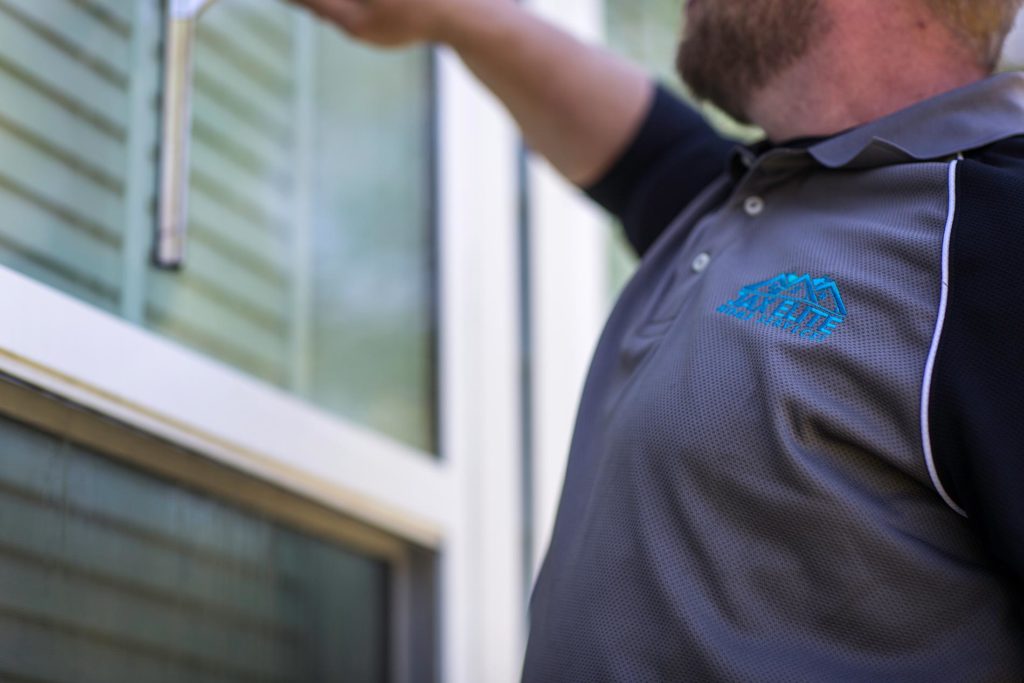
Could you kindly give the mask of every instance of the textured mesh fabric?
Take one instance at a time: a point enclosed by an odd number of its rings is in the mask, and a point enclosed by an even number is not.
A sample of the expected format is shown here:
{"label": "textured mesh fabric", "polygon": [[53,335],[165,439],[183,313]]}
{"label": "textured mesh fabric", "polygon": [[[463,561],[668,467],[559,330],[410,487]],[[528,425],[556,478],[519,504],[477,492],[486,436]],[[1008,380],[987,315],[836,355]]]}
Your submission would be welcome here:
{"label": "textured mesh fabric", "polygon": [[[919,407],[923,371],[935,328],[948,197],[948,163],[916,163],[831,171],[771,155],[738,186],[713,186],[652,246],[609,321],[595,356],[578,418],[558,521],[534,595],[524,681],[1007,681],[1024,679],[1024,634],[1009,612],[1008,587],[988,569],[986,557],[966,522],[943,503],[931,484],[921,444]],[[836,319],[787,327],[771,324],[786,299],[817,302]],[[753,215],[744,204],[751,195],[764,199],[764,210]],[[698,274],[690,265],[702,253],[711,255],[710,265]]]}

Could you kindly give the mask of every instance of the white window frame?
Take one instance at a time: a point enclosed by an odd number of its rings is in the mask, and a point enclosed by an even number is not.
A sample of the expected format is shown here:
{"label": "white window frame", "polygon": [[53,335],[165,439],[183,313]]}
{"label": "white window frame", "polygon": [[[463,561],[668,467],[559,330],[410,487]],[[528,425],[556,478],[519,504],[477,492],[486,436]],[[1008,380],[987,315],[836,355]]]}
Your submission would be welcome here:
{"label": "white window frame", "polygon": [[[610,275],[608,265],[614,237],[606,214],[556,173],[546,161],[534,155],[528,159],[526,179],[530,200],[527,221],[529,235],[530,346],[532,359],[530,473],[530,564],[532,572],[527,585],[532,585],[548,547],[562,487],[574,421],[585,377],[593,351],[610,309]],[[604,0],[529,0],[528,7],[583,40],[598,44],[605,43]]]}
{"label": "white window frame", "polygon": [[[0,372],[173,443],[439,554],[440,679],[454,683],[517,681],[525,637],[525,600],[522,566],[522,533],[519,308],[517,133],[504,112],[447,50],[440,50],[437,61],[440,282],[439,454],[422,453],[369,429],[327,413],[283,391],[9,269],[0,266]],[[129,212],[135,221],[146,219],[142,200]],[[138,257],[148,245],[131,243],[125,252]],[[408,662],[400,679],[412,677],[416,662]]]}

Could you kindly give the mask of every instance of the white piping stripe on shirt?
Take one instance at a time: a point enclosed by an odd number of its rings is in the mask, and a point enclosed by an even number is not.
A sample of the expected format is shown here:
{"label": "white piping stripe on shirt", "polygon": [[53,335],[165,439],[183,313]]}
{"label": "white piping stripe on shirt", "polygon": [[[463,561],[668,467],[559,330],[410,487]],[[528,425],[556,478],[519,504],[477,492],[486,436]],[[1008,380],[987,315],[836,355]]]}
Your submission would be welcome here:
{"label": "white piping stripe on shirt", "polygon": [[956,208],[956,174],[959,161],[952,161],[949,167],[948,180],[948,212],[942,244],[942,276],[940,302],[936,325],[930,351],[925,368],[921,399],[921,429],[924,454],[929,474],[935,488],[947,505],[962,516],[967,517],[966,513],[952,498],[946,490],[938,475],[931,444],[929,417],[931,387],[936,359],[944,326],[947,309],[949,289],[950,243]]}

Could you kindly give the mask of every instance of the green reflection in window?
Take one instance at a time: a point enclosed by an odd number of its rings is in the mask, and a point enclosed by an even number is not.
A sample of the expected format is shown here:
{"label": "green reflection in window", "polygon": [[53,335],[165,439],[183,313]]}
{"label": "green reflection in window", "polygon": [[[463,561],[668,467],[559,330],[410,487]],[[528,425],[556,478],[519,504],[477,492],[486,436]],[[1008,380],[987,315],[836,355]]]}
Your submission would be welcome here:
{"label": "green reflection in window", "polygon": [[429,63],[425,52],[383,53],[354,45],[326,27],[317,28],[317,121],[313,235],[313,311],[308,393],[319,403],[430,450],[433,445],[432,382],[433,314],[430,172],[431,158],[427,124],[430,105],[428,90]]}
{"label": "green reflection in window", "polygon": [[0,680],[89,682],[144,681],[203,683],[303,681],[373,682],[386,680],[388,649],[388,567],[384,564],[287,528],[259,516],[125,466],[51,435],[0,417],[0,644]]}
{"label": "green reflection in window", "polygon": [[118,311],[124,305],[125,256],[132,248],[126,239],[125,223],[142,214],[151,195],[153,162],[147,159],[155,134],[155,117],[135,117],[138,102],[154,97],[158,66],[156,58],[159,20],[156,0],[140,0],[136,2],[0,0],[0,263],[104,309]]}
{"label": "green reflection in window", "polygon": [[428,452],[433,450],[433,294],[430,127],[430,59],[427,50],[385,53],[359,48],[307,13],[263,0],[220,0],[201,16],[196,33],[189,213],[189,248],[182,272],[152,272],[147,293],[147,324],[159,331],[267,381],[287,387],[327,409]]}
{"label": "green reflection in window", "polygon": [[189,245],[182,271],[156,272],[147,262],[154,224],[159,109],[161,1],[157,0],[0,0],[0,263],[174,339],[270,383],[289,389],[330,410],[428,452],[435,450],[433,371],[434,350],[430,58],[427,50],[386,53],[360,49],[306,13],[269,0],[220,0],[199,19],[194,56],[193,120],[189,190]]}
{"label": "green reflection in window", "polygon": [[291,380],[289,346],[299,322],[291,315],[296,241],[305,227],[297,221],[297,168],[300,162],[295,118],[301,74],[297,57],[299,46],[296,18],[281,4],[222,0],[202,16],[198,26],[194,59],[193,120],[189,196],[189,242],[185,265],[180,272],[152,272],[147,287],[146,316],[148,325],[260,377],[283,386]]}

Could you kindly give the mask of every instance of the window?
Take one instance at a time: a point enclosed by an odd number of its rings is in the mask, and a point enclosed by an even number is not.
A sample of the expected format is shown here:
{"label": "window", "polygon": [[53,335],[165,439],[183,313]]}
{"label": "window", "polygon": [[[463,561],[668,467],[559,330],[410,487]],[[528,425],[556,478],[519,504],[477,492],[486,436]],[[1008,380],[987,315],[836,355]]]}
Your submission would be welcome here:
{"label": "window", "polygon": [[183,269],[164,272],[149,265],[155,218],[160,72],[159,2],[2,0],[0,8],[0,263],[150,328],[272,384],[285,387],[327,409],[428,452],[436,451],[434,402],[435,304],[431,59],[426,49],[386,55],[356,47],[334,30],[283,4],[252,0],[220,0],[203,15],[197,26],[194,62],[187,257]]}
{"label": "window", "polygon": [[385,54],[356,46],[334,30],[285,5],[254,0],[219,0],[198,20],[194,60],[192,144],[189,183],[189,248],[183,271],[151,272],[147,304],[147,325],[266,380],[288,388],[333,411],[429,452],[434,451],[434,334],[431,58],[425,49]]}
{"label": "window", "polygon": [[[257,681],[302,680],[371,682],[387,680],[390,665],[390,597],[395,570],[392,557],[324,539],[279,522],[257,510],[242,508],[106,457],[89,446],[0,415],[0,627],[0,641],[18,646],[0,648],[0,678],[45,681]],[[111,425],[96,424],[92,434],[120,445],[126,459],[180,458],[173,448]],[[38,407],[31,419],[96,421],[84,412],[34,397]],[[25,389],[5,384],[0,389],[8,400],[26,400]],[[230,480],[231,473],[211,470],[210,479]],[[384,539],[383,548],[402,547]]]}

